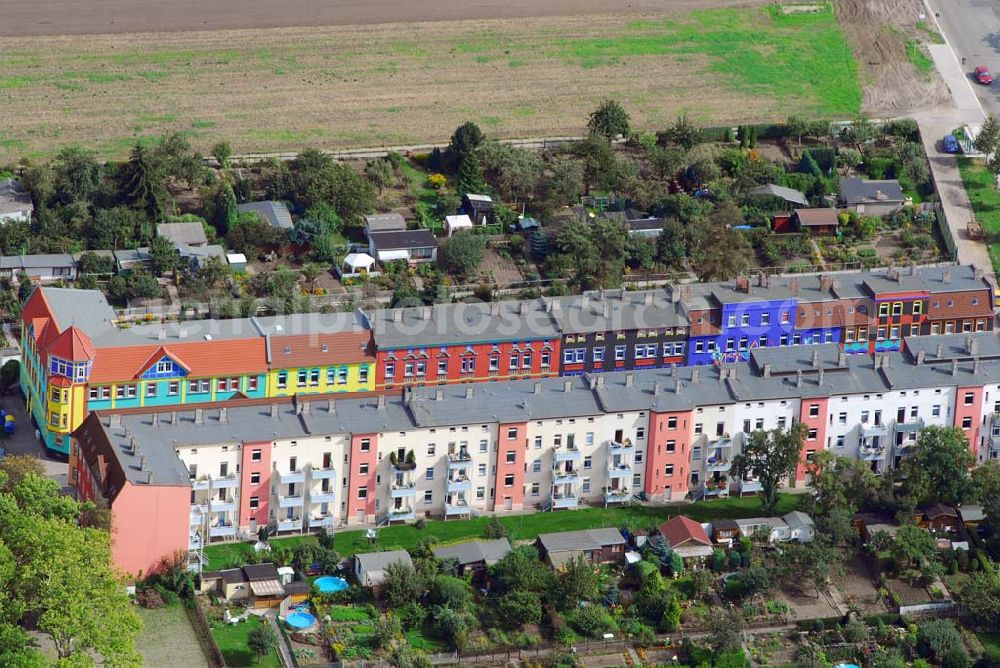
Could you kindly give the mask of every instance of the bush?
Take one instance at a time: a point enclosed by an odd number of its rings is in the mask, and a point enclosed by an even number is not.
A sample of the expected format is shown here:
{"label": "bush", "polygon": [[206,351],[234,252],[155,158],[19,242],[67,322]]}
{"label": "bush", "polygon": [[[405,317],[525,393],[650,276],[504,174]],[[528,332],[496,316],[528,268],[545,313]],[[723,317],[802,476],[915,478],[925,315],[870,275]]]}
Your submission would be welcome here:
{"label": "bush", "polygon": [[159,591],[155,588],[148,588],[139,591],[136,596],[137,603],[142,607],[148,609],[155,609],[164,607],[165,603]]}
{"label": "bush", "polygon": [[484,527],[484,537],[492,540],[509,537],[509,532],[505,525],[497,517],[493,515]]}
{"label": "bush", "polygon": [[617,628],[614,620],[604,606],[591,605],[586,607],[577,609],[567,615],[567,622],[574,630],[587,637],[598,638],[604,634],[613,632]]}

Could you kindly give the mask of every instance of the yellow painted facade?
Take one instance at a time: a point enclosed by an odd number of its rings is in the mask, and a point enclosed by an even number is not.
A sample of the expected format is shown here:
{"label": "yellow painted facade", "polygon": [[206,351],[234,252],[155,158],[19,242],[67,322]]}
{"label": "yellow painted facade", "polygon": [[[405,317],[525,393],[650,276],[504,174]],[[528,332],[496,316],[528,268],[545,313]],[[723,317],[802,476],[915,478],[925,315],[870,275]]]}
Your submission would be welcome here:
{"label": "yellow painted facade", "polygon": [[268,372],[266,393],[268,397],[280,397],[307,394],[318,394],[342,392],[367,392],[375,390],[375,361],[371,362],[324,366],[278,369],[274,369]]}
{"label": "yellow painted facade", "polygon": [[83,384],[76,384],[69,387],[49,387],[46,404],[47,424],[50,431],[60,434],[67,434],[73,431],[81,424],[87,413],[87,407]]}

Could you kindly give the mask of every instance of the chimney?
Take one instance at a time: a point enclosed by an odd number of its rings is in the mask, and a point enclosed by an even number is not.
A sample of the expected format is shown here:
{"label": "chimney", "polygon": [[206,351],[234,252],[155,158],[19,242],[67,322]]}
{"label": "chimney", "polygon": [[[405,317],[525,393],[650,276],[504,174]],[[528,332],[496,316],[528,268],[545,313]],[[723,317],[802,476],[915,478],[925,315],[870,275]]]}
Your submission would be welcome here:
{"label": "chimney", "polygon": [[548,303],[548,308],[549,312],[555,313],[561,311],[561,304],[558,300],[554,299]]}
{"label": "chimney", "polygon": [[898,268],[892,268],[888,270],[886,275],[887,279],[897,282],[900,282],[901,278],[900,272]]}
{"label": "chimney", "polygon": [[653,395],[655,396],[659,394],[661,390],[661,385],[659,381],[655,381],[653,385]]}
{"label": "chimney", "polygon": [[936,353],[935,357],[939,359],[943,357],[943,344],[939,343],[938,343],[936,347]]}
{"label": "chimney", "polygon": [[109,427],[114,428],[121,427],[122,423],[122,418],[121,414],[116,413],[110,415],[109,420]]}
{"label": "chimney", "polygon": [[574,382],[570,379],[566,379],[565,381],[564,379],[564,392],[568,393],[572,391],[573,383]]}
{"label": "chimney", "polygon": [[178,416],[176,411],[172,411],[174,412],[171,412],[170,423],[172,425],[177,424],[178,420]]}
{"label": "chimney", "polygon": [[542,392],[542,384],[540,381],[536,381],[533,385],[532,393],[535,395],[540,395]]}
{"label": "chimney", "polygon": [[982,280],[985,275],[983,270],[973,265],[973,274],[975,280]]}
{"label": "chimney", "polygon": [[956,376],[958,372],[958,368],[959,364],[957,359],[953,359],[952,362],[951,376]]}
{"label": "chimney", "polygon": [[142,472],[147,470],[147,461],[145,456],[140,456],[139,459],[139,468]]}
{"label": "chimney", "polygon": [[730,380],[737,380],[738,366],[734,365],[728,368],[728,376]]}
{"label": "chimney", "polygon": [[204,424],[204,414],[202,408],[195,409],[195,413],[194,424]]}
{"label": "chimney", "polygon": [[921,365],[925,363],[926,353],[924,350],[919,350],[916,356],[916,364]]}
{"label": "chimney", "polygon": [[301,405],[301,414],[308,415],[310,414],[310,402],[308,401],[304,401]]}
{"label": "chimney", "polygon": [[137,456],[139,453],[139,446],[134,436],[132,436],[129,443],[130,454],[133,456]]}
{"label": "chimney", "polygon": [[520,301],[518,304],[518,314],[523,315],[527,314],[529,305],[527,301]]}
{"label": "chimney", "polygon": [[472,384],[467,384],[465,388],[465,395],[464,395],[466,399],[472,399],[474,396],[474,388]]}
{"label": "chimney", "polygon": [[498,302],[492,302],[490,305],[490,316],[499,316],[500,303]]}
{"label": "chimney", "polygon": [[335,415],[336,413],[336,404],[334,399],[328,399],[327,410],[328,414]]}
{"label": "chimney", "polygon": [[966,341],[967,353],[973,356],[977,356],[979,352],[979,341],[973,337],[968,337]]}
{"label": "chimney", "polygon": [[672,287],[668,288],[669,296],[671,303],[676,303],[680,300],[681,293],[680,289]]}
{"label": "chimney", "polygon": [[273,418],[277,418],[279,414],[279,408],[278,404],[271,404],[270,409],[270,416]]}
{"label": "chimney", "polygon": [[653,298],[654,296],[652,292],[648,292],[644,294],[643,303],[648,306],[653,304]]}
{"label": "chimney", "polygon": [[431,318],[431,307],[425,306],[420,311],[421,315],[421,319],[428,322]]}
{"label": "chimney", "polygon": [[633,386],[634,382],[634,376],[633,372],[626,372],[625,377],[625,387],[629,387]]}
{"label": "chimney", "polygon": [[228,408],[224,406],[219,409],[219,414],[218,419],[220,423],[228,423]]}
{"label": "chimney", "polygon": [[700,382],[700,367],[696,367],[692,369],[691,382]]}
{"label": "chimney", "polygon": [[402,309],[398,308],[393,310],[392,315],[392,322],[397,323],[401,323],[403,314]]}
{"label": "chimney", "polygon": [[683,388],[683,382],[681,379],[677,378],[675,381],[675,393],[680,394]]}
{"label": "chimney", "polygon": [[582,310],[588,308],[590,304],[589,294],[583,293],[580,298],[580,309]]}
{"label": "chimney", "polygon": [[167,335],[167,333],[165,329],[161,328],[157,333],[157,336],[158,340],[165,340]]}
{"label": "chimney", "polygon": [[771,375],[772,369],[772,365],[769,363],[765,363],[762,368],[762,376],[768,379]]}
{"label": "chimney", "polygon": [[672,362],[670,366],[671,372],[671,377],[673,378],[677,378],[677,367],[676,363]]}
{"label": "chimney", "polygon": [[603,302],[603,317],[606,319],[610,318],[610,314],[611,308],[610,302]]}
{"label": "chimney", "polygon": [[796,371],[796,387],[801,387],[802,384],[803,374],[801,369],[800,369]]}
{"label": "chimney", "polygon": [[748,277],[744,276],[741,276],[736,279],[735,284],[735,290],[742,292],[749,294],[750,292],[750,281]]}
{"label": "chimney", "polygon": [[819,369],[818,372],[818,384],[822,386],[824,379],[824,375],[825,373],[823,369]]}
{"label": "chimney", "polygon": [[952,273],[950,269],[946,269],[942,271],[941,278],[942,283],[951,283]]}
{"label": "chimney", "polygon": [[798,277],[792,277],[789,279],[788,288],[791,295],[797,295],[799,290],[799,281]]}
{"label": "chimney", "polygon": [[605,380],[603,376],[599,374],[591,377],[591,388],[594,389],[604,388],[605,384]]}
{"label": "chimney", "polygon": [[819,368],[820,364],[820,356],[819,351],[814,349],[812,357],[812,364],[813,368]]}
{"label": "chimney", "polygon": [[385,394],[380,394],[377,399],[376,408],[378,410],[384,410],[386,407],[386,398]]}
{"label": "chimney", "polygon": [[435,401],[443,401],[444,399],[444,393],[442,388],[436,388],[435,393]]}
{"label": "chimney", "polygon": [[847,366],[847,354],[841,350],[838,354],[838,367],[842,368]]}
{"label": "chimney", "polygon": [[159,426],[159,413],[153,413],[152,416],[152,426],[157,427]]}
{"label": "chimney", "polygon": [[833,282],[831,277],[824,275],[819,276],[820,286],[820,290],[825,292],[829,291],[832,287]]}
{"label": "chimney", "polygon": [[182,327],[181,326],[178,330],[178,339],[182,339],[186,338],[187,333],[186,328]]}
{"label": "chimney", "polygon": [[976,357],[973,362],[973,375],[977,377],[980,373],[980,358]]}

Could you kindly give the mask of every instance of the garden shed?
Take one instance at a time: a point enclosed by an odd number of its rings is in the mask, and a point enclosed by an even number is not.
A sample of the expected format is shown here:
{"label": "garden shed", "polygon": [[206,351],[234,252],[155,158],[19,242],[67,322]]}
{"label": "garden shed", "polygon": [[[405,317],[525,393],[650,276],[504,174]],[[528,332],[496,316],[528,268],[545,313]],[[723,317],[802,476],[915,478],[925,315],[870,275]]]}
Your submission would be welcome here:
{"label": "garden shed", "polygon": [[450,237],[455,233],[461,230],[468,229],[472,229],[473,223],[470,217],[464,214],[446,216],[445,225],[447,236]]}

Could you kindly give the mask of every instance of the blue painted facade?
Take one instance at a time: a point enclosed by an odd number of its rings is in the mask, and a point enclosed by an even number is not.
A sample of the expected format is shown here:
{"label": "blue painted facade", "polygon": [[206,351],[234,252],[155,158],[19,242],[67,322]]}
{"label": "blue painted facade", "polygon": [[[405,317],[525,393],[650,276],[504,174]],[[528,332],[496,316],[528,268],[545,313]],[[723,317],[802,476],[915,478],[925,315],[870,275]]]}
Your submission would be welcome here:
{"label": "blue painted facade", "polygon": [[688,343],[687,365],[715,364],[749,360],[751,351],[756,348],[827,343],[840,343],[842,330],[838,327],[796,329],[795,323],[798,304],[796,299],[770,301],[742,302],[721,305],[720,333],[716,335],[691,336]]}

